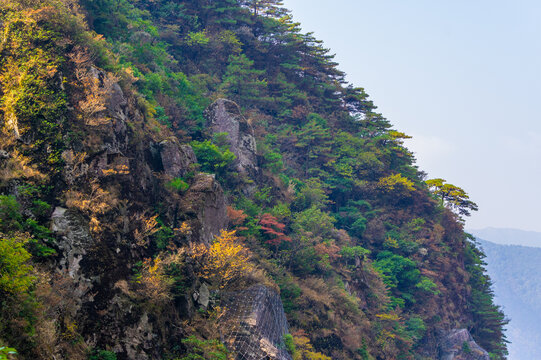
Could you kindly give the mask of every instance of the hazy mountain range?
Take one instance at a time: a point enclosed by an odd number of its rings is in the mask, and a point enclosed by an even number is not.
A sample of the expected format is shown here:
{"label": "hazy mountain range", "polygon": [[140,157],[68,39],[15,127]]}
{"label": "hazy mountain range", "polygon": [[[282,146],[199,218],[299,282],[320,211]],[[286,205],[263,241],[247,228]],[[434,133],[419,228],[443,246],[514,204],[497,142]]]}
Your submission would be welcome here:
{"label": "hazy mountain range", "polygon": [[519,230],[517,229],[488,227],[483,229],[475,230],[467,230],[467,232],[471,233],[477,238],[486,240],[501,245],[517,245],[533,247],[541,247],[541,232]]}
{"label": "hazy mountain range", "polygon": [[[486,228],[488,229],[469,231],[476,236],[486,254],[487,270],[494,283],[495,302],[503,307],[505,313],[511,322],[507,325],[507,338],[510,342],[509,347],[509,360],[520,360],[541,359],[541,276],[541,237],[541,233],[510,229]],[[528,244],[531,246],[522,246],[517,244]]]}

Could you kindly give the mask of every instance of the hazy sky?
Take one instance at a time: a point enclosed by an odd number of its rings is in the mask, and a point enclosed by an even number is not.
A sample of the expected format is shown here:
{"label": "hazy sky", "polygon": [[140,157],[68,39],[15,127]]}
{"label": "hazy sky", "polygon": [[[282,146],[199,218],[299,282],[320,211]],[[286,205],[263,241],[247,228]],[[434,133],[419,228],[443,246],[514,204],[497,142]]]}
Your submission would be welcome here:
{"label": "hazy sky", "polygon": [[329,47],[351,83],[364,87],[379,109],[397,129],[415,137],[406,144],[416,155],[418,165],[432,177],[441,177],[465,189],[481,209],[467,220],[467,228],[504,227],[541,231],[541,0],[500,1],[476,0],[435,1],[429,0],[285,0],[285,6],[293,11],[294,20],[301,22],[304,31],[311,31]]}

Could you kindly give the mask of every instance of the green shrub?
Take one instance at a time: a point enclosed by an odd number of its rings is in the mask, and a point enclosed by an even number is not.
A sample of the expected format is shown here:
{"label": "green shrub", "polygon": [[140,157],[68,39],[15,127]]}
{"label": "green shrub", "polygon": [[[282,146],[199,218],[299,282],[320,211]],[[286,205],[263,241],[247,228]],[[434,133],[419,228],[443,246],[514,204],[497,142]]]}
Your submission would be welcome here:
{"label": "green shrub", "polygon": [[184,192],[189,188],[189,185],[183,178],[177,177],[167,183],[166,186],[171,189],[179,193],[183,193]]}
{"label": "green shrub", "polygon": [[432,294],[439,294],[440,292],[437,288],[437,286],[432,280],[427,277],[422,276],[421,279],[415,286],[419,289]]}
{"label": "green shrub", "polygon": [[20,212],[20,206],[15,197],[10,195],[6,196],[4,195],[0,195],[0,230],[3,232],[7,232],[14,231],[23,229],[21,224],[22,218]]}
{"label": "green shrub", "polygon": [[115,353],[110,351],[102,350],[94,350],[91,354],[88,359],[91,360],[117,360],[117,357]]}
{"label": "green shrub", "polygon": [[184,344],[188,349],[187,355],[180,358],[177,360],[227,360],[227,355],[228,353],[226,347],[218,340],[201,340],[197,338],[193,335],[192,335],[187,338],[182,340],[182,344]]}
{"label": "green shrub", "polygon": [[419,317],[411,317],[411,318],[407,320],[405,324],[406,326],[406,330],[409,336],[416,341],[422,339],[426,331],[426,327],[424,321]]}
{"label": "green shrub", "polygon": [[9,359],[9,355],[16,355],[17,353],[17,351],[13,348],[6,347],[4,346],[0,346],[0,360],[7,360]]}
{"label": "green shrub", "polygon": [[296,352],[296,348],[293,337],[291,334],[285,334],[284,337],[284,343],[286,347],[286,350],[293,356]]}
{"label": "green shrub", "polygon": [[19,237],[2,237],[0,240],[0,292],[17,295],[26,292],[34,282],[35,278],[32,274],[33,267],[27,263],[31,257],[30,253],[25,249],[25,245],[29,240]]}
{"label": "green shrub", "polygon": [[208,140],[202,141],[204,142],[194,141],[191,144],[202,170],[209,173],[213,173],[221,177],[225,176],[230,167],[233,163],[236,157],[230,150],[223,147],[219,147]]}

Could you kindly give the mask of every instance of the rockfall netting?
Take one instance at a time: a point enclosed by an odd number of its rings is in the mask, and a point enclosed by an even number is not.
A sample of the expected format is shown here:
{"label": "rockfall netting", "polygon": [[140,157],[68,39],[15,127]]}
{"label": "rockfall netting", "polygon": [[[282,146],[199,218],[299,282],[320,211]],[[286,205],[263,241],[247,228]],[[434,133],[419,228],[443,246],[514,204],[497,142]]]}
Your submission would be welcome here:
{"label": "rockfall netting", "polygon": [[235,360],[292,360],[285,347],[284,337],[288,332],[288,326],[281,299],[275,291],[267,287],[258,285],[238,292],[221,293],[221,304],[224,309],[220,322],[224,344],[235,354]]}

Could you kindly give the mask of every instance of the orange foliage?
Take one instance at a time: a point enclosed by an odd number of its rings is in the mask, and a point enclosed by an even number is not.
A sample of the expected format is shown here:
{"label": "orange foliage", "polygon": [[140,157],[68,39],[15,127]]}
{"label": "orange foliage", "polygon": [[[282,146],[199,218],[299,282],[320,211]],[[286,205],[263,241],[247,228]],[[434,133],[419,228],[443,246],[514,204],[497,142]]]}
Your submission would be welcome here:
{"label": "orange foliage", "polygon": [[317,254],[321,256],[323,256],[327,255],[329,259],[329,260],[334,261],[340,258],[341,256],[339,255],[340,249],[337,245],[333,242],[329,244],[323,243],[318,243],[314,248]]}
{"label": "orange foliage", "polygon": [[244,222],[248,215],[243,212],[245,211],[241,210],[237,210],[230,206],[228,206],[227,209],[227,216],[229,217],[230,221],[233,225],[240,225]]}

